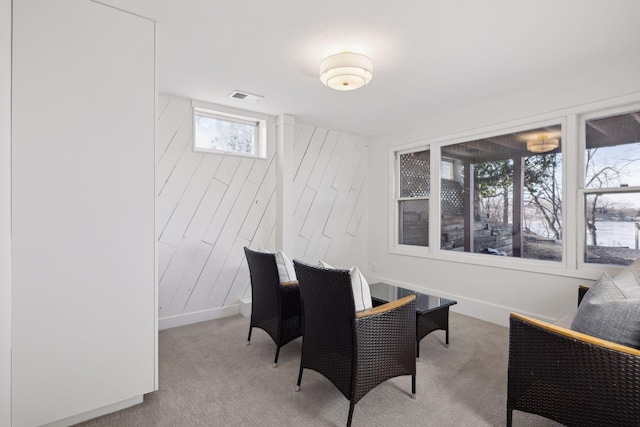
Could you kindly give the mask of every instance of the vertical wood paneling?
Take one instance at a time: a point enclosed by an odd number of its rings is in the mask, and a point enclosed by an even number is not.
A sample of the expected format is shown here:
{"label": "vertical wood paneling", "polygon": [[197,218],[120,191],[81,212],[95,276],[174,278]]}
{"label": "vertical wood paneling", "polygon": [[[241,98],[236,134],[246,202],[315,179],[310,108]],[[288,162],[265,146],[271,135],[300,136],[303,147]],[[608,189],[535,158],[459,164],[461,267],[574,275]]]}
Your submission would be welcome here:
{"label": "vertical wood paneling", "polygon": [[[159,100],[158,177],[158,221],[161,232],[159,249],[160,281],[160,318],[192,313],[237,304],[239,299],[251,296],[249,274],[242,248],[246,246],[275,250],[276,228],[276,195],[277,191],[275,145],[269,146],[267,160],[210,154],[194,153],[191,148],[192,142],[191,104],[189,100],[162,95]],[[366,205],[367,149],[364,138],[299,122],[294,128],[293,193],[294,221],[284,226],[293,228],[296,239],[291,257],[313,262],[323,259],[343,267],[359,264],[364,269],[366,254],[365,238],[361,236],[366,230]]]}

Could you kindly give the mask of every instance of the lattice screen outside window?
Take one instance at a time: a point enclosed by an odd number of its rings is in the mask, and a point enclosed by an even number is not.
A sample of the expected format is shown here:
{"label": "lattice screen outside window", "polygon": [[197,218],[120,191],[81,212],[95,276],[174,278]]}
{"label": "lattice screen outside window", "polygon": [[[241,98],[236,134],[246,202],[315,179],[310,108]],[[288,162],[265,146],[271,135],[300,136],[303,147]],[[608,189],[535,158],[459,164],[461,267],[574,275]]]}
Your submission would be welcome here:
{"label": "lattice screen outside window", "polygon": [[430,188],[430,154],[428,150],[399,154],[397,163],[399,180],[398,197],[396,197],[398,213],[398,243],[406,245],[428,246],[428,219]]}

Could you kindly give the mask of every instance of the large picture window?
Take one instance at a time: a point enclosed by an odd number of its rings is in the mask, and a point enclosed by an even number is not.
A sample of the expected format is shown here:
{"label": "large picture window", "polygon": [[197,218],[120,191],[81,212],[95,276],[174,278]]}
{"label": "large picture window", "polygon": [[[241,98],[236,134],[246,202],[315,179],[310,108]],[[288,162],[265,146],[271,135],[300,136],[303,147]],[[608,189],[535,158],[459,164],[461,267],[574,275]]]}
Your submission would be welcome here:
{"label": "large picture window", "polygon": [[584,166],[584,206],[585,242],[583,254],[585,263],[602,264],[627,265],[640,257],[639,243],[640,229],[640,111],[583,120],[585,139]]}
{"label": "large picture window", "polygon": [[559,124],[519,132],[494,136],[456,144],[442,146],[440,163],[441,249],[455,251],[561,262],[563,253],[562,236],[562,130]]}

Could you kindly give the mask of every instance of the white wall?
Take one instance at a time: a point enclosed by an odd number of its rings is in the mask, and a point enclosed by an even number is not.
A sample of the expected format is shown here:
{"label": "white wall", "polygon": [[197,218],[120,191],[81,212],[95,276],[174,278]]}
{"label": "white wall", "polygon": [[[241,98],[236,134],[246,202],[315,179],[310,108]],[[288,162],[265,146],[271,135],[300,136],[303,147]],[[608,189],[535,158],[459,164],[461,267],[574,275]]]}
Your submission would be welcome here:
{"label": "white wall", "polygon": [[[192,120],[190,99],[161,94],[158,111],[158,136],[156,146],[157,223],[159,236],[159,307],[160,329],[237,313],[239,300],[251,296],[248,268],[244,257],[243,246],[276,250],[276,220],[277,166],[275,132],[270,133],[266,160],[192,152]],[[288,156],[293,190],[282,195],[294,209],[293,220],[282,222],[295,244],[288,256],[312,262],[323,259],[338,266],[364,265],[366,261],[367,199],[367,139],[302,123],[294,123],[293,140],[286,145],[294,147],[292,156]]]}
{"label": "white wall", "polygon": [[11,214],[11,68],[11,33],[12,29],[11,16],[11,0],[0,0],[0,425],[5,426],[10,425],[11,357]]}
{"label": "white wall", "polygon": [[314,126],[309,124],[297,123],[295,129],[293,195],[294,217],[292,226],[294,234],[294,252],[292,256],[311,263],[317,263],[320,259],[336,267],[348,268],[354,265],[365,267],[367,254],[367,220],[368,188],[366,184],[368,176],[368,143],[367,138]]}
{"label": "white wall", "polygon": [[270,133],[266,159],[261,159],[194,152],[192,148],[193,130],[191,100],[162,94],[159,99],[159,115],[156,160],[157,219],[159,238],[159,315],[162,328],[227,315],[226,306],[237,312],[239,299],[247,293],[248,273],[243,250],[244,246],[274,248],[276,172],[274,129]]}
{"label": "white wall", "polygon": [[120,402],[139,403],[143,395],[156,389],[157,353],[154,211],[155,61],[155,25],[152,21],[87,0],[22,0],[13,4],[12,154],[12,370],[11,383],[12,423],[16,426],[32,426],[54,422],[90,412],[95,416]]}
{"label": "white wall", "polygon": [[[379,171],[370,177],[369,230],[369,273],[382,280],[401,283],[457,299],[459,303],[454,310],[497,323],[507,325],[509,311],[528,313],[547,320],[554,320],[575,309],[578,285],[592,282],[574,277],[520,271],[397,255],[388,253],[389,171],[388,147],[462,132],[570,108],[626,95],[625,100],[640,90],[640,57],[631,55],[628,63],[591,75],[589,69],[569,83],[549,82],[544,86],[528,88],[499,99],[489,99],[481,105],[471,105],[458,111],[444,113],[437,116],[408,118],[409,123],[402,131],[372,138],[370,145],[369,169]],[[374,263],[377,268],[377,273],[372,272]]]}

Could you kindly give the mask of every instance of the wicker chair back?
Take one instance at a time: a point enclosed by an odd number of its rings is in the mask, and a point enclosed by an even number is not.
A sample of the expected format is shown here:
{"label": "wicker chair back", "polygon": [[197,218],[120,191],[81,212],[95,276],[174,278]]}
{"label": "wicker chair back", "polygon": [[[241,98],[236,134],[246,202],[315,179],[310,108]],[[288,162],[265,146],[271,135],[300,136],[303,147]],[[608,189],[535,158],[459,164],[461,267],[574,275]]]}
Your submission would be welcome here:
{"label": "wicker chair back", "polygon": [[264,330],[269,334],[277,346],[274,365],[277,364],[280,348],[301,335],[302,331],[301,323],[302,319],[300,297],[298,286],[281,286],[276,261],[275,254],[254,251],[245,247],[244,249],[250,273],[252,296],[252,308],[249,335],[248,340],[250,340],[252,327],[256,327]]}
{"label": "wicker chair back", "polygon": [[300,369],[297,386],[299,390],[304,368],[313,369],[328,378],[350,402],[347,426],[351,424],[355,404],[372,389],[388,379],[398,376],[411,375],[412,395],[415,395],[416,353],[416,325],[415,296],[406,297],[401,304],[386,304],[373,309],[356,313],[350,275],[348,270],[330,269],[307,264],[294,260],[302,300],[304,332]]}
{"label": "wicker chair back", "polygon": [[300,285],[300,292],[303,303],[304,321],[303,345],[301,365],[305,368],[312,369],[324,375],[350,400],[352,395],[355,359],[355,308],[349,270],[326,269],[322,267],[309,265],[293,260]]}

